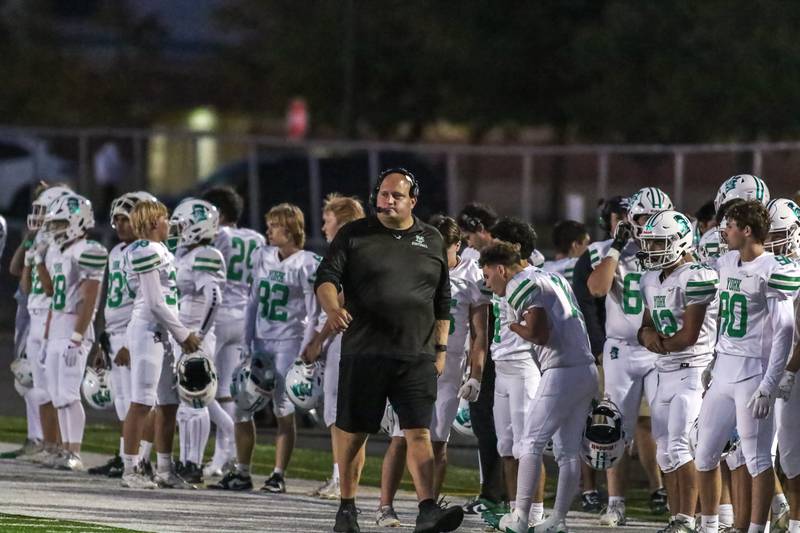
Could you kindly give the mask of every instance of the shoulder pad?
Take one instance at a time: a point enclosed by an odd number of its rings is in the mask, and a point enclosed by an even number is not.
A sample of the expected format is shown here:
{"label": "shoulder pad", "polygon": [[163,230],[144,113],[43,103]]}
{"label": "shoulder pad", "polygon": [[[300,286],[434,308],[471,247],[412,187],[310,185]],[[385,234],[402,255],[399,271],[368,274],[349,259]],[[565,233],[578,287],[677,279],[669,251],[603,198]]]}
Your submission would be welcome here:
{"label": "shoulder pad", "polygon": [[95,241],[85,241],[81,247],[78,257],[78,262],[80,266],[95,269],[101,269],[105,267],[108,259],[108,252],[101,244]]}
{"label": "shoulder pad", "polygon": [[130,257],[130,262],[132,270],[136,273],[143,273],[158,268],[162,263],[162,249],[157,243],[146,240],[141,240],[134,243],[128,253]]}
{"label": "shoulder pad", "polygon": [[224,266],[224,260],[222,254],[215,248],[208,246],[203,246],[197,250],[194,256],[192,266],[192,270],[201,271],[207,271],[211,272],[222,271]]}

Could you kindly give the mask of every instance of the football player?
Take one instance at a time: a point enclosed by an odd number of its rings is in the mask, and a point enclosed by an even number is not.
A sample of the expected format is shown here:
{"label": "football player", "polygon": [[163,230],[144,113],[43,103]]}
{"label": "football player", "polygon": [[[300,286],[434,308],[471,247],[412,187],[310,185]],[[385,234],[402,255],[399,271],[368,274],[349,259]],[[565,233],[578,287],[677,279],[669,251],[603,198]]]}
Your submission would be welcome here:
{"label": "football player", "polygon": [[694,532],[697,497],[696,471],[688,444],[690,430],[699,412],[702,399],[701,373],[711,360],[716,334],[718,277],[714,270],[691,261],[693,234],[689,219],[677,211],[667,210],[653,215],[646,223],[639,237],[642,249],[639,255],[647,272],[641,277],[641,290],[644,306],[643,321],[637,336],[641,345],[656,354],[657,383],[655,399],[651,406],[652,429],[657,445],[658,463],[665,477],[671,510],[674,517],[668,531],[681,532]]}
{"label": "football player", "polygon": [[[222,253],[211,245],[217,233],[219,217],[216,207],[203,199],[187,198],[176,207],[170,219],[171,231],[178,239],[178,253],[176,261],[179,319],[186,327],[198,332],[202,339],[201,350],[212,359],[215,352],[215,337],[212,331],[222,300],[222,290],[225,280],[225,265]],[[159,477],[158,481],[161,486],[184,486],[183,480],[189,483],[202,483],[202,460],[210,429],[210,408],[204,405],[190,405],[183,401],[179,405],[177,414],[182,464],[177,476]],[[233,431],[233,420],[217,403],[211,402],[215,412],[215,422],[219,425],[225,425],[229,434]],[[174,352],[178,353],[179,347],[173,346]]]}
{"label": "football player", "polygon": [[[223,288],[221,309],[215,321],[216,352],[214,361],[219,381],[217,391],[218,406],[234,421],[236,416],[234,403],[230,392],[235,367],[239,362],[243,347],[245,312],[252,281],[253,259],[256,250],[265,244],[265,237],[252,229],[237,227],[243,208],[243,200],[235,190],[229,187],[215,187],[203,193],[202,198],[216,207],[219,213],[219,229],[212,245],[222,253],[226,267],[226,280]],[[211,462],[203,471],[205,478],[221,477],[224,472],[233,470],[232,463],[236,456],[234,435],[236,424],[229,426],[225,423],[223,415],[215,416],[215,408],[213,404],[209,408],[216,427],[215,449]],[[252,426],[252,421],[243,423],[244,427]]]}
{"label": "football player", "polygon": [[583,224],[570,220],[559,221],[554,227],[552,234],[553,242],[556,252],[555,259],[551,261],[546,261],[542,267],[544,271],[561,273],[571,285],[574,266],[578,259],[588,248],[591,239],[587,229]]}
{"label": "football player", "polygon": [[[605,297],[606,318],[605,323],[606,340],[602,359],[605,395],[620,409],[626,438],[629,442],[633,437],[643,396],[651,405],[656,389],[655,355],[639,345],[636,336],[642,320],[643,305],[639,284],[642,273],[636,254],[640,251],[638,238],[648,218],[659,211],[672,208],[672,202],[664,192],[654,187],[648,187],[640,190],[629,199],[626,218],[617,224],[612,239],[603,242],[591,250],[593,271],[588,277],[587,285],[592,297]],[[625,458],[607,472],[609,497],[607,510],[600,517],[600,525],[613,527],[626,524],[625,503],[626,477]],[[650,465],[643,459],[643,465],[648,473],[652,490],[651,505],[665,499],[660,483],[657,465]],[[643,444],[653,442],[648,430],[638,430],[636,436],[641,451]]]}
{"label": "football player", "polygon": [[528,531],[532,496],[542,476],[542,456],[548,442],[552,437],[559,470],[558,486],[553,513],[543,522],[535,524],[532,530],[536,533],[566,531],[565,517],[578,490],[580,471],[580,457],[582,430],[598,387],[598,377],[593,356],[590,351],[587,332],[571,289],[561,274],[548,273],[536,268],[523,268],[517,248],[509,243],[501,242],[482,251],[480,260],[488,288],[504,299],[505,316],[510,316],[509,325],[512,334],[536,345],[534,356],[543,373],[529,410],[525,414],[523,436],[515,450],[520,458],[515,509],[501,518],[499,525],[501,531],[524,533]]}
{"label": "football player", "polygon": [[700,475],[701,528],[703,532],[717,531],[720,482],[717,468],[727,437],[735,427],[738,431],[748,472],[752,478],[752,499],[749,515],[751,532],[764,531],[774,489],[774,478],[771,452],[774,426],[773,405],[791,346],[794,323],[792,297],[800,287],[800,272],[790,259],[765,252],[764,245],[770,226],[769,213],[759,200],[750,200],[731,207],[726,213],[725,237],[731,251],[718,260],[719,281],[720,323],[711,383],[704,398],[699,417],[698,443],[695,453],[695,463]]}
{"label": "football player", "polygon": [[[111,249],[108,259],[108,284],[104,311],[105,327],[105,335],[111,366],[111,379],[114,404],[117,416],[120,422],[124,422],[130,402],[131,385],[130,366],[130,353],[127,347],[126,329],[131,317],[134,295],[128,288],[124,263],[124,252],[135,239],[129,216],[133,207],[141,200],[155,201],[154,197],[147,192],[139,191],[124,194],[111,203],[111,226],[115,231],[120,242]],[[124,440],[121,434],[119,453],[104,465],[89,469],[90,474],[121,477],[123,469]],[[152,410],[140,443],[141,457],[140,462],[149,463],[154,429],[153,424],[154,420]]]}
{"label": "football player", "polygon": [[83,470],[80,451],[85,423],[85,413],[81,401],[80,390],[88,353],[94,340],[93,322],[108,256],[106,249],[100,243],[86,239],[87,231],[95,226],[91,203],[85,198],[74,193],[61,196],[50,204],[44,219],[43,229],[51,243],[45,257],[45,268],[51,277],[53,292],[48,322],[45,331],[46,346],[45,359],[45,370],[48,393],[57,413],[63,449],[61,461],[55,463],[57,467],[72,470]]}
{"label": "football player", "polygon": [[149,411],[156,405],[156,432],[157,470],[164,475],[173,472],[172,457],[172,443],[178,400],[173,384],[172,351],[167,335],[171,334],[185,353],[193,353],[201,346],[198,336],[183,325],[178,318],[178,299],[174,258],[165,245],[169,232],[168,210],[161,202],[144,200],[137,203],[130,212],[130,219],[135,235],[140,239],[129,246],[125,252],[126,279],[129,287],[135,294],[127,335],[131,366],[131,398],[123,430],[125,451],[122,487],[154,489],[158,485],[141,473],[136,467],[144,422]]}

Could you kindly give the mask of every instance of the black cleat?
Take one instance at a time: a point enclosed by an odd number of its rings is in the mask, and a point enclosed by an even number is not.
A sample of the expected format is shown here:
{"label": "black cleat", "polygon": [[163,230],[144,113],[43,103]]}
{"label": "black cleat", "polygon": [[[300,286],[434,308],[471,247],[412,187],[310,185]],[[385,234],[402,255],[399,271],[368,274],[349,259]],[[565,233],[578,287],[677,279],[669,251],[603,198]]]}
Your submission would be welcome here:
{"label": "black cleat", "polygon": [[182,479],[191,484],[203,484],[203,477],[202,468],[198,465],[192,462],[187,461],[183,466],[182,472],[178,474]]}
{"label": "black cleat", "polygon": [[340,507],[337,513],[333,531],[339,533],[360,533],[360,528],[357,521],[358,509],[353,505],[340,506]]}
{"label": "black cleat", "polygon": [[414,533],[438,533],[454,531],[461,525],[464,517],[464,509],[460,506],[443,507],[435,506],[420,511],[417,517]]}
{"label": "black cleat", "polygon": [[121,478],[124,468],[124,464],[121,457],[115,454],[115,456],[109,460],[108,460],[106,464],[88,469],[88,474],[95,475],[105,476],[113,478]]}
{"label": "black cleat", "polygon": [[599,491],[596,490],[592,491],[585,492],[581,494],[581,501],[582,511],[586,512],[595,513],[599,513],[602,509],[602,502],[601,497]]}
{"label": "black cleat", "polygon": [[667,493],[664,488],[659,488],[650,495],[650,502],[649,502],[651,511],[655,514],[667,514],[669,511]]}
{"label": "black cleat", "polygon": [[213,484],[207,485],[207,488],[218,490],[243,491],[253,490],[252,476],[243,474],[234,470],[235,471],[230,471],[219,481]]}
{"label": "black cleat", "polygon": [[265,481],[264,485],[259,489],[263,492],[278,493],[286,493],[285,481],[283,475],[273,472],[271,476]]}

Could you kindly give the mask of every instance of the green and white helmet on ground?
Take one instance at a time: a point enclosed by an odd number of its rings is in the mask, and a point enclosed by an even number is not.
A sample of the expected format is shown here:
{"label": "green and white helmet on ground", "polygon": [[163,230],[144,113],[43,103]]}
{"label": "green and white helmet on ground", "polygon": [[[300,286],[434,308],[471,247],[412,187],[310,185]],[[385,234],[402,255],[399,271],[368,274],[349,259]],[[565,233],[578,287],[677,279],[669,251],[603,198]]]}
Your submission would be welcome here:
{"label": "green and white helmet on ground", "polygon": [[288,370],[285,381],[285,386],[286,392],[289,398],[296,407],[305,411],[309,411],[316,406],[323,394],[323,367],[321,363],[317,362],[307,364],[298,359]]}
{"label": "green and white helmet on ground", "polygon": [[110,372],[105,369],[95,369],[87,366],[81,388],[85,401],[93,408],[99,410],[107,410],[114,405]]}
{"label": "green and white helmet on ground", "polygon": [[219,214],[217,208],[207,201],[195,198],[189,198],[182,201],[174,210],[170,219],[171,233],[178,236],[180,246],[187,246],[198,243],[204,240],[213,240],[217,233],[219,221]]}
{"label": "green and white helmet on ground", "polygon": [[647,220],[639,237],[641,249],[638,255],[644,268],[648,270],[659,270],[673,266],[686,254],[692,252],[694,238],[691,223],[685,215],[673,210],[666,210],[653,215]]}
{"label": "green and white helmet on ground", "polygon": [[27,217],[27,228],[32,231],[37,230],[43,225],[45,216],[51,203],[60,197],[65,195],[74,194],[72,190],[65,186],[53,186],[42,191],[39,195],[32,203],[32,208],[31,212]]}
{"label": "green and white helmet on ground", "polygon": [[87,231],[95,226],[92,203],[86,198],[74,193],[59,197],[51,203],[44,218],[43,229],[54,243],[61,244],[73,241],[84,236]]}
{"label": "green and white helmet on ground", "polygon": [[715,210],[717,213],[724,204],[733,199],[739,198],[745,200],[756,200],[765,205],[769,202],[770,198],[769,190],[766,184],[761,178],[748,174],[739,174],[728,178],[720,187],[715,198],[714,203]]}
{"label": "green and white helmet on ground", "polygon": [[156,197],[149,193],[144,191],[137,191],[133,192],[128,192],[113,200],[110,211],[110,223],[113,229],[115,227],[114,220],[115,216],[120,215],[127,217],[129,217],[134,206],[141,201],[157,201]]}
{"label": "green and white helmet on ground", "polygon": [[634,229],[634,237],[638,239],[645,225],[637,223],[636,219],[642,215],[648,215],[648,217],[664,210],[672,210],[674,207],[670,197],[660,189],[655,187],[646,187],[641,189],[630,197],[627,218]]}
{"label": "green and white helmet on ground", "polygon": [[800,251],[800,207],[794,201],[783,198],[770,200],[767,206],[770,218],[770,227],[768,241],[764,243],[766,250],[778,255],[797,255]]}

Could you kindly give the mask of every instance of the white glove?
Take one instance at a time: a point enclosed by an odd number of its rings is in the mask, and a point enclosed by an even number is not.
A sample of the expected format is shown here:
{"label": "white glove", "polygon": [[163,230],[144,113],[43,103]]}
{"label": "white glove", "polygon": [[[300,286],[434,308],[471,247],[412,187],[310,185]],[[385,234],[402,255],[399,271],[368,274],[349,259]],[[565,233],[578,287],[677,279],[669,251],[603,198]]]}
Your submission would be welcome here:
{"label": "white glove", "polygon": [[35,265],[35,260],[38,255],[37,251],[32,247],[25,252],[24,259],[24,265],[32,267]]}
{"label": "white glove", "polygon": [[47,235],[43,230],[39,230],[33,240],[33,244],[31,248],[33,250],[39,255],[43,256],[46,252],[49,245],[49,239]]}
{"label": "white glove", "polygon": [[757,419],[762,419],[768,416],[772,407],[773,399],[769,394],[760,387],[755,392],[746,405],[747,408],[751,410],[753,417]]}
{"label": "white glove", "polygon": [[788,401],[795,381],[796,373],[789,371],[784,371],[783,375],[778,385],[778,389],[776,393],[776,397],[781,399],[785,401]]}
{"label": "white glove", "polygon": [[68,367],[72,367],[76,365],[80,354],[80,345],[70,344],[66,349],[63,355],[65,364]]}
{"label": "white glove", "polygon": [[460,398],[462,398],[470,402],[474,402],[478,399],[481,387],[481,382],[475,378],[469,378],[461,387],[458,394]]}
{"label": "white glove", "polygon": [[701,383],[704,390],[708,390],[710,386],[712,379],[712,373],[714,366],[714,360],[712,360],[702,372],[701,377]]}

